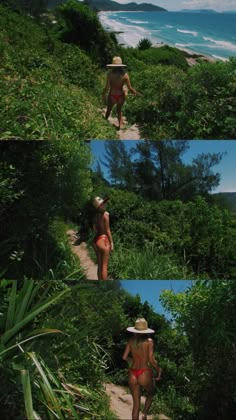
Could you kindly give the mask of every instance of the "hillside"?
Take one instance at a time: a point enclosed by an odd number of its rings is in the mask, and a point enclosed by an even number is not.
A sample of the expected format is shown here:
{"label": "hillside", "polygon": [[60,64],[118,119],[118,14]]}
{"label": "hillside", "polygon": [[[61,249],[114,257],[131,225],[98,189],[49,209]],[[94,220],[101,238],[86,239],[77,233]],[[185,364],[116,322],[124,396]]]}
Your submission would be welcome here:
{"label": "hillside", "polygon": [[133,2],[125,4],[121,4],[117,2],[109,0],[85,0],[84,3],[97,10],[102,11],[154,11],[156,12],[167,11],[166,9],[150,4],[146,3],[138,4]]}
{"label": "hillside", "polygon": [[221,199],[229,206],[232,211],[236,211],[236,192],[224,192],[220,193],[214,194],[215,196],[220,198]]}

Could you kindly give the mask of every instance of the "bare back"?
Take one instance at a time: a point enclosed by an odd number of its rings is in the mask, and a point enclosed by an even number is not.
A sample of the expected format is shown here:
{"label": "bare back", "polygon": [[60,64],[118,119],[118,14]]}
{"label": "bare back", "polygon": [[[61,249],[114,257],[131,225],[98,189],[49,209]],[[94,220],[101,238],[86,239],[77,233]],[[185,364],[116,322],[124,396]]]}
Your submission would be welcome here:
{"label": "bare back", "polygon": [[94,230],[97,236],[98,235],[102,235],[107,234],[106,221],[106,217],[110,215],[109,214],[108,212],[103,212],[105,213],[98,213],[95,215],[94,222]]}
{"label": "bare back", "polygon": [[122,93],[124,88],[124,86],[127,82],[127,73],[123,73],[119,74],[119,73],[110,72],[109,77],[110,89],[110,93]]}
{"label": "bare back", "polygon": [[132,366],[130,366],[134,369],[138,369],[145,368],[150,366],[149,354],[150,350],[150,346],[153,342],[154,341],[150,338],[145,338],[143,339],[134,337],[130,339],[129,344],[130,349],[132,357]]}

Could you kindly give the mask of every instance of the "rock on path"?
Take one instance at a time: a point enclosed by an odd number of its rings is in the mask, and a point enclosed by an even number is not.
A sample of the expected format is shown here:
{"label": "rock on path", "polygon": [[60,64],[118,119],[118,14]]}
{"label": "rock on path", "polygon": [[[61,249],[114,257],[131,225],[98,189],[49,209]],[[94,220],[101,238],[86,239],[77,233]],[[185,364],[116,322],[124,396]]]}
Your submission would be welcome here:
{"label": "rock on path", "polygon": [[[140,134],[138,126],[135,124],[131,125],[133,126],[128,126],[128,121],[127,123],[126,117],[123,116],[123,128],[117,131],[118,136],[120,140],[140,140]],[[114,117],[110,116],[108,120],[112,125],[118,128],[118,122],[117,117]],[[105,116],[106,111],[105,107],[102,111],[103,116]]]}
{"label": "rock on path", "polygon": [[[132,405],[133,407],[132,397],[124,387],[112,384],[113,383],[106,383],[105,388],[106,392],[110,399],[110,408],[112,412],[116,415],[119,420],[132,420]],[[171,419],[162,414],[158,414],[160,415],[155,415],[155,418],[158,418],[158,420],[171,420]],[[144,404],[145,402],[145,397],[141,397],[141,403]],[[149,415],[147,420],[153,420],[154,416]],[[140,420],[141,418],[141,412],[140,414]]]}

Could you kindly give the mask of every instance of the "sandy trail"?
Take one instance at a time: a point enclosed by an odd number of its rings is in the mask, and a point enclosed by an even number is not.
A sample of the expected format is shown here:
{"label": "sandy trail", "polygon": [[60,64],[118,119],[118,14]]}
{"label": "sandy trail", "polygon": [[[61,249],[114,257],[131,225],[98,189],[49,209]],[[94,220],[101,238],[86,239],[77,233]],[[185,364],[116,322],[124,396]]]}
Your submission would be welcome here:
{"label": "sandy trail", "polygon": [[89,256],[86,243],[84,242],[83,242],[78,245],[76,243],[77,239],[78,241],[78,236],[77,236],[75,231],[73,230],[68,230],[67,232],[73,253],[80,259],[80,263],[86,273],[87,280],[98,280],[97,273],[97,266],[92,260]]}
{"label": "sandy trail", "polygon": [[[128,126],[128,123],[126,117],[123,116],[123,128],[117,131],[118,136],[120,140],[140,140],[141,138],[138,126],[135,124],[131,125],[133,126]],[[118,127],[118,121],[117,117],[114,117],[110,116],[108,120],[113,126]],[[102,111],[103,116],[105,116],[106,110],[106,108],[105,107]]]}
{"label": "sandy trail", "polygon": [[[110,408],[112,412],[116,415],[119,420],[132,420],[132,408],[133,404],[131,395],[124,387],[112,384],[113,383],[109,383],[105,384],[105,388],[106,392],[110,399]],[[154,417],[158,420],[172,420],[162,414],[159,414]],[[149,415],[147,420],[155,420],[153,415]],[[144,404],[145,402],[145,397],[141,397],[141,403]],[[140,412],[140,420],[142,416]]]}

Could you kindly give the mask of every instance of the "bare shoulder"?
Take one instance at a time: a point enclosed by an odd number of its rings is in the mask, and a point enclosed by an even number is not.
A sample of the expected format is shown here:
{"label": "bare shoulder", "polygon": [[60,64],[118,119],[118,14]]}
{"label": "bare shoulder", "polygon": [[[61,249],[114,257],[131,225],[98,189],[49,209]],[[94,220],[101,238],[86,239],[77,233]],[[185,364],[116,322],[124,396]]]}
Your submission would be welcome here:
{"label": "bare shoulder", "polygon": [[109,213],[106,211],[105,210],[103,217],[105,220],[109,221]]}

